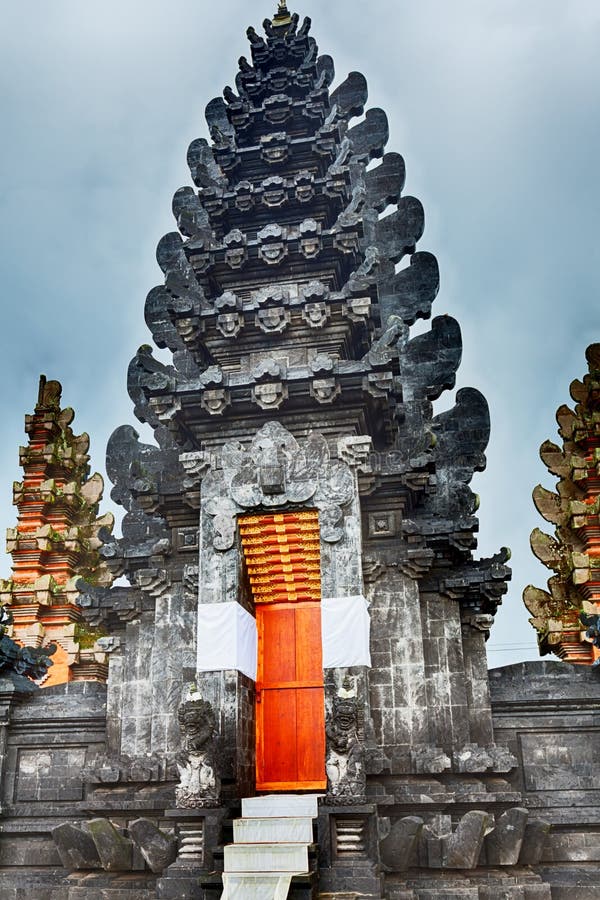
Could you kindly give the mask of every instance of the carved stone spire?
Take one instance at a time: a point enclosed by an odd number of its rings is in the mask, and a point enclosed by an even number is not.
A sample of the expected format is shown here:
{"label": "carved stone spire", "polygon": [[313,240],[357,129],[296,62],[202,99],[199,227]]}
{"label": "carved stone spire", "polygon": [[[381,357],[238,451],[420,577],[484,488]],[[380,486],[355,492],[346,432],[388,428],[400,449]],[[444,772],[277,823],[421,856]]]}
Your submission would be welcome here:
{"label": "carved stone spire", "polygon": [[13,501],[18,510],[18,525],[7,532],[7,550],[13,557],[12,579],[0,581],[0,602],[10,605],[13,623],[9,633],[19,642],[39,649],[54,641],[58,646],[46,685],[73,680],[104,680],[107,672],[105,655],[95,647],[96,635],[84,626],[78,602],[80,578],[99,584],[110,585],[112,578],[99,558],[103,529],[109,535],[113,525],[112,514],[97,517],[104,482],[98,473],[89,478],[88,435],[74,435],[70,425],[74,417],[73,409],[61,409],[61,384],[41,376],[38,401],[33,415],[26,416],[25,428],[29,438],[28,446],[20,448],[20,462],[24,471],[23,481],[13,483]]}
{"label": "carved stone spire", "polygon": [[[222,697],[227,678],[214,660],[200,662],[201,641],[209,632],[210,604],[260,606],[249,587],[283,585],[294,598],[318,592],[311,565],[321,559],[320,599],[350,604],[364,626],[367,598],[372,600],[372,633],[352,653],[365,663],[372,650],[375,684],[408,666],[403,637],[413,635],[410,680],[427,684],[427,710],[408,693],[391,716],[389,695],[373,692],[372,737],[393,773],[407,772],[412,762],[407,748],[426,746],[415,767],[448,766],[468,743],[489,747],[493,739],[486,678],[485,641],[510,576],[505,549],[489,559],[475,559],[478,500],[470,485],[475,472],[483,471],[490,424],[486,400],[476,389],[460,387],[453,407],[436,415],[433,403],[454,386],[462,352],[460,327],[450,316],[435,316],[429,330],[410,333],[418,319],[429,319],[440,282],[433,253],[416,248],[424,232],[424,209],[417,198],[404,195],[405,165],[400,154],[386,151],[389,129],[384,110],[369,107],[366,77],[353,71],[333,89],[334,61],[319,51],[308,17],[301,23],[283,1],[262,32],[248,28],[249,55],[240,59],[235,81],[205,107],[209,138],[193,140],[187,158],[193,183],[176,190],[172,206],[177,228],[159,241],[156,258],[165,278],[147,296],[145,315],[154,343],[167,353],[156,359],[149,344],[140,348],[129,366],[128,387],[136,417],[154,431],[155,443],[142,443],[133,428],[123,425],[110,438],[106,459],[113,500],[125,508],[121,534],[100,551],[114,576],[129,580],[107,591],[85,591],[86,618],[118,635],[122,682],[110,681],[112,715],[119,717],[118,752],[127,759],[180,752],[176,702],[184,692],[184,669],[197,666],[202,697]],[[246,693],[234,688],[235,701],[218,725],[236,739],[224,743],[223,780],[235,780],[237,792],[255,787],[254,751],[228,715],[250,722]],[[259,529],[275,528],[287,552],[269,555],[264,568],[251,556],[240,560],[241,534],[249,516],[269,519]],[[316,511],[314,549],[290,538],[286,516]],[[432,654],[449,678],[428,679],[425,672]],[[356,688],[360,717],[369,703],[365,681]],[[148,691],[149,670],[159,673],[163,691]],[[484,770],[501,757],[480,749]],[[482,673],[468,697],[464,688],[472,671]],[[251,678],[252,664],[246,660],[241,671]]]}
{"label": "carved stone spire", "polygon": [[555,526],[554,538],[536,528],[531,534],[531,544],[534,555],[555,573],[548,581],[548,592],[529,585],[524,592],[524,602],[532,616],[531,623],[537,630],[541,654],[552,653],[569,662],[591,664],[600,657],[600,652],[584,634],[586,629],[580,617],[600,614],[600,344],[593,344],[586,350],[589,372],[582,381],[576,380],[571,384],[570,393],[576,405],[574,410],[564,404],[557,410],[557,418],[562,447],[547,440],[541,447],[540,455],[551,474],[559,478],[556,494],[538,485],[533,492],[534,503],[543,518]]}

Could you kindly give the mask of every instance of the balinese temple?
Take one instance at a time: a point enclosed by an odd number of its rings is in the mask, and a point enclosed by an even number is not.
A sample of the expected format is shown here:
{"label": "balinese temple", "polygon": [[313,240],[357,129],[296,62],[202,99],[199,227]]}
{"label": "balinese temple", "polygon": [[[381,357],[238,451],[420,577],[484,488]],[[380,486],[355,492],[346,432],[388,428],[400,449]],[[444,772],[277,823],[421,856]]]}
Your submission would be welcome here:
{"label": "balinese temple", "polygon": [[484,467],[490,424],[487,402],[475,388],[461,386],[449,410],[436,412],[437,398],[455,387],[462,349],[460,327],[448,314],[430,318],[440,283],[436,259],[423,244],[424,212],[419,201],[405,192],[405,161],[387,148],[388,122],[383,110],[368,108],[367,80],[357,71],[336,80],[333,60],[320,54],[310,24],[281,3],[273,18],[247,31],[250,47],[231,86],[205,108],[210,140],[199,138],[188,151],[191,181],[173,196],[176,230],[161,239],[156,256],[165,279],[148,294],[144,315],[154,344],[140,347],[128,370],[128,388],[137,419],[152,429],[155,441],[143,444],[131,424],[115,430],[106,455],[113,500],[124,508],[121,537],[98,525],[99,480],[87,479],[87,441],[73,437],[55,385],[43,382],[24,457],[25,479],[16,489],[18,528],[9,538],[14,577],[3,586],[0,620],[0,900],[472,900],[586,900],[600,897],[600,683],[593,667],[543,660],[488,671],[485,645],[510,576],[505,548],[488,560],[477,557],[478,500],[469,483]]}
{"label": "balinese temple", "polygon": [[541,458],[551,474],[559,479],[556,493],[538,485],[533,495],[536,507],[545,520],[555,526],[555,534],[551,537],[537,528],[531,535],[531,546],[538,559],[554,573],[548,582],[548,591],[529,586],[525,590],[524,601],[532,616],[531,623],[537,630],[541,654],[553,653],[570,663],[593,664],[600,658],[600,641],[594,642],[587,633],[587,618],[600,615],[600,344],[589,345],[586,353],[589,371],[582,380],[575,380],[571,385],[571,395],[576,405],[574,410],[564,405],[557,410],[557,419],[562,447],[546,440],[540,450]]}

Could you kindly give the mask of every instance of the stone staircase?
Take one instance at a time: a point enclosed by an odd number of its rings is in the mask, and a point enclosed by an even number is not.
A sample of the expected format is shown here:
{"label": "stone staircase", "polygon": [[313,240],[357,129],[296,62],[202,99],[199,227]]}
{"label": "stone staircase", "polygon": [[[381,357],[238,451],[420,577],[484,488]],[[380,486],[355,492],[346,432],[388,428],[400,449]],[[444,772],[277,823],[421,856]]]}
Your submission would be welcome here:
{"label": "stone staircase", "polygon": [[313,795],[272,795],[242,799],[242,818],[235,820],[233,824],[234,843],[226,846],[224,850],[223,894],[221,900],[284,900],[288,897],[294,876],[309,875],[309,847],[313,841],[313,819],[317,817],[317,797]]}

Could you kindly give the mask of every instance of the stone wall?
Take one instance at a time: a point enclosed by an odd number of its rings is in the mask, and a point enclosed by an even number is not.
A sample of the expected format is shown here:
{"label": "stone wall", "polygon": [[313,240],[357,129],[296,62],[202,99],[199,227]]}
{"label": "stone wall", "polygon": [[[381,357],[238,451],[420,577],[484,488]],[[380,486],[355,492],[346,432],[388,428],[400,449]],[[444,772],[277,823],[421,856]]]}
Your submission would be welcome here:
{"label": "stone wall", "polygon": [[539,869],[541,875],[553,885],[552,900],[583,900],[600,897],[600,782],[598,778],[600,759],[600,672],[588,667],[548,661],[522,663],[490,671],[490,681],[496,740],[508,745],[519,761],[519,766],[511,776],[513,787],[522,792],[528,808],[552,825]]}
{"label": "stone wall", "polygon": [[86,798],[84,771],[104,750],[106,711],[106,687],[99,683],[73,682],[45,689],[29,697],[13,693],[11,682],[0,680],[0,791],[2,826],[0,836],[0,898],[10,898],[12,877],[20,867],[21,872],[51,878],[58,870],[61,879],[65,874],[51,835],[51,829],[65,820],[76,822],[85,818]]}

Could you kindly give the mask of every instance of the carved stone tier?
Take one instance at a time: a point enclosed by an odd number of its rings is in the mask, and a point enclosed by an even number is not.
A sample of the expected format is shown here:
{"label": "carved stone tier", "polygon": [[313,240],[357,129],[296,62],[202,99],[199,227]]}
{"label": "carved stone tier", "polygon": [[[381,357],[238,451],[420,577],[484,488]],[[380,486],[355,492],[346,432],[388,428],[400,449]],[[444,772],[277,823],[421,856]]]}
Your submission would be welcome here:
{"label": "carved stone tier", "polygon": [[41,376],[38,401],[34,414],[25,418],[29,444],[20,450],[20,461],[24,471],[23,481],[14,483],[14,502],[18,510],[17,526],[8,530],[7,548],[13,559],[12,579],[0,581],[0,602],[11,607],[13,622],[9,632],[16,640],[39,650],[54,642],[57,646],[51,670],[43,680],[44,687],[72,680],[106,680],[107,656],[96,643],[99,635],[87,627],[79,610],[80,579],[99,585],[110,585],[112,580],[106,566],[101,563],[99,551],[103,541],[112,531],[113,515],[97,516],[104,483],[100,475],[89,476],[88,435],[75,436],[70,426],[75,413],[70,409],[61,409],[61,384]]}
{"label": "carved stone tier", "polygon": [[600,344],[592,344],[586,351],[589,371],[582,381],[576,380],[571,385],[571,395],[576,404],[574,411],[566,406],[559,407],[557,418],[562,448],[547,440],[540,449],[541,458],[551,473],[559,479],[556,494],[538,485],[533,492],[534,503],[542,516],[555,526],[555,537],[550,536],[537,529],[531,534],[531,547],[538,559],[555,573],[548,581],[548,592],[529,585],[524,591],[524,601],[532,616],[530,622],[537,630],[541,654],[553,653],[568,662],[592,665],[600,658],[600,641],[598,625],[600,606]]}

